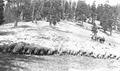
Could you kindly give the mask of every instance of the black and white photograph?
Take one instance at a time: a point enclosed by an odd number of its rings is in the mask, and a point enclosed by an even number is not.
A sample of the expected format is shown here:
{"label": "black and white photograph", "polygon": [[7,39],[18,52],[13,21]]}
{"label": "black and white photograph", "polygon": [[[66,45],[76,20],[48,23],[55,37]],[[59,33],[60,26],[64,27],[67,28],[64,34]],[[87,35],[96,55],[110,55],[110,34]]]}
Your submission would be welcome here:
{"label": "black and white photograph", "polygon": [[0,0],[0,71],[120,71],[120,0]]}

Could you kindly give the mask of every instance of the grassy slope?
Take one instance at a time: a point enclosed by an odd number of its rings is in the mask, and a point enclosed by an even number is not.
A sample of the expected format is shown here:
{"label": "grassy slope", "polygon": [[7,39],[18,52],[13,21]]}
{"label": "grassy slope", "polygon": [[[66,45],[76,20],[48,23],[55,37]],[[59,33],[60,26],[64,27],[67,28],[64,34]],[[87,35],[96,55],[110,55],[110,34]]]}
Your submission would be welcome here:
{"label": "grassy slope", "polygon": [[[11,41],[15,42],[19,42],[23,41],[28,43],[35,44],[39,47],[40,46],[49,48],[54,49],[72,50],[77,51],[79,50],[83,50],[89,52],[93,51],[94,53],[99,54],[105,54],[107,51],[107,54],[111,54],[110,53],[120,56],[120,50],[119,46],[120,46],[119,38],[119,34],[115,33],[113,33],[113,36],[108,36],[105,34],[99,31],[98,35],[100,36],[104,36],[106,38],[106,42],[103,44],[98,43],[100,42],[95,42],[90,39],[91,34],[92,34],[90,30],[91,29],[91,25],[87,23],[84,23],[84,27],[77,26],[76,23],[65,21],[61,22],[55,27],[50,27],[48,22],[43,21],[39,21],[38,24],[34,24],[30,22],[19,22],[19,26],[17,28],[13,28],[13,23],[6,24],[2,26],[0,26],[0,39],[2,42],[3,44],[3,40],[8,42],[8,40]],[[111,45],[108,44],[111,43]]]}

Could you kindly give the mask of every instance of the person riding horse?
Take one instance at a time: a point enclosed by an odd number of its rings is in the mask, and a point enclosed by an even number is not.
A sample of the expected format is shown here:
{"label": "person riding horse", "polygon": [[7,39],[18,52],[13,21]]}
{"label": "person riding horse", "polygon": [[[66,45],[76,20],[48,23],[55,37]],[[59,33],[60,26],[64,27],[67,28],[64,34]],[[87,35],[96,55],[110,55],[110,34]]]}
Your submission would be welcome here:
{"label": "person riding horse", "polygon": [[96,36],[98,32],[96,24],[94,22],[94,24],[92,28],[92,32],[94,35],[92,36]]}
{"label": "person riding horse", "polygon": [[53,23],[54,27],[57,23],[58,21],[59,23],[60,19],[57,15],[49,15],[48,17],[48,21],[50,24],[51,26]]}

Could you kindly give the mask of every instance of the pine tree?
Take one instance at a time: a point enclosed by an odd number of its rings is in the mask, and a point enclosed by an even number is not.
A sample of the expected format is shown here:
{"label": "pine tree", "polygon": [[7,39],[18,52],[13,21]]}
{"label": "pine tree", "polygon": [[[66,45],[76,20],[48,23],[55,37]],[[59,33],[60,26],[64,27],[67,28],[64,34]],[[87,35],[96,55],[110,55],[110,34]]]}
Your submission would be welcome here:
{"label": "pine tree", "polygon": [[76,18],[77,20],[82,22],[82,24],[83,26],[83,22],[86,20],[86,16],[88,15],[89,10],[87,4],[83,1],[78,1],[77,7],[76,10]]}
{"label": "pine tree", "polygon": [[91,8],[92,13],[91,11],[92,23],[93,25],[92,30],[92,31],[94,35],[92,36],[97,36],[97,31],[98,33],[96,23],[95,24],[96,17],[96,5],[94,0],[92,7]]}
{"label": "pine tree", "polygon": [[95,25],[94,20],[95,22],[96,16],[96,5],[94,0],[92,7],[91,8],[92,13],[91,11],[92,23],[94,25]]}
{"label": "pine tree", "polygon": [[3,5],[4,7],[4,1],[2,0],[0,0],[0,25],[3,24],[4,20],[3,12],[4,10]]}

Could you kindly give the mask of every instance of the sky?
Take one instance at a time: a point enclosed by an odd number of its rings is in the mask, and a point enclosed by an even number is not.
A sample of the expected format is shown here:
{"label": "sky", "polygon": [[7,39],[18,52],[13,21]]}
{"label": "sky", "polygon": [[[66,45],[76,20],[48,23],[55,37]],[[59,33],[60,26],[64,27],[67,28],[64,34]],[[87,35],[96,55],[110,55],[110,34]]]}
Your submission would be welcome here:
{"label": "sky", "polygon": [[120,0],[89,0],[85,0],[87,4],[91,4],[95,1],[97,5],[98,4],[103,4],[107,2],[109,2],[107,3],[113,6],[118,5],[116,4],[120,4]]}
{"label": "sky", "polygon": [[[100,4],[105,4],[106,2],[110,2],[108,4],[112,5],[110,6],[116,6],[114,5],[120,4],[120,0],[83,0],[84,1],[88,4],[91,4],[89,5],[93,4],[94,1],[95,1],[97,5]],[[69,0],[67,1],[77,2],[79,0]]]}
{"label": "sky", "polygon": [[[110,2],[108,3],[112,6],[116,6],[114,5],[120,4],[120,0],[81,0],[84,1],[88,4],[92,5],[94,1],[95,1],[97,5],[99,4],[103,4],[107,2],[108,1]],[[66,1],[76,2],[79,0],[68,0]],[[4,1],[5,1],[6,0],[4,0]]]}

